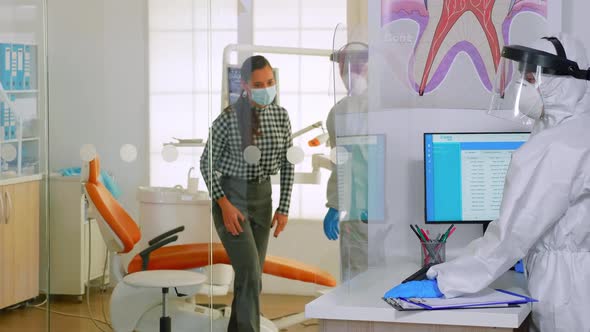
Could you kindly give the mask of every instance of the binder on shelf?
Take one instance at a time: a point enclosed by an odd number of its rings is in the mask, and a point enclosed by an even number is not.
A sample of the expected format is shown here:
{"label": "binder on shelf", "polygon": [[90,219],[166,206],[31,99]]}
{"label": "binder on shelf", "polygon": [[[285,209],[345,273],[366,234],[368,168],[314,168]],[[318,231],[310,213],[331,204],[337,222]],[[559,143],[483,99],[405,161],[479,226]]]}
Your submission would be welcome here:
{"label": "binder on shelf", "polygon": [[24,45],[24,62],[23,85],[23,89],[28,90],[32,89],[31,83],[32,63],[32,56],[33,58],[32,50],[32,46],[30,45]]}
{"label": "binder on shelf", "polygon": [[[7,103],[2,103],[1,108],[2,111],[0,117],[2,118],[0,119],[2,131],[2,136],[1,136],[3,140],[7,140],[11,139],[10,136],[10,126],[11,112],[10,108]],[[10,99],[13,99],[12,95]]]}
{"label": "binder on shelf", "polygon": [[10,80],[11,84],[9,90],[16,90],[17,88],[18,66],[18,47],[16,44],[12,44],[11,49],[11,71]]}
{"label": "binder on shelf", "polygon": [[[0,102],[0,127],[4,127],[5,117],[4,113],[5,111],[5,104],[4,102]],[[4,137],[2,134],[2,138]]]}
{"label": "binder on shelf", "polygon": [[10,44],[0,43],[0,82],[5,90],[11,90],[11,62],[12,48]]}
{"label": "binder on shelf", "polygon": [[[16,118],[14,110],[10,109],[7,103],[1,103],[0,108],[1,112],[0,117],[0,122],[2,130],[2,134],[1,136],[3,140],[9,140],[16,139]],[[10,98],[13,103],[16,99],[14,95],[11,95]]]}
{"label": "binder on shelf", "polygon": [[[16,130],[17,126],[16,121],[16,114],[14,109],[10,109],[10,115],[9,134],[9,138],[7,139],[12,139],[10,140],[16,139]],[[11,94],[10,98],[14,106],[16,100],[16,96]]]}
{"label": "binder on shelf", "polygon": [[16,45],[17,51],[17,75],[16,86],[16,90],[23,90],[24,88],[24,45],[22,44],[18,44]]}

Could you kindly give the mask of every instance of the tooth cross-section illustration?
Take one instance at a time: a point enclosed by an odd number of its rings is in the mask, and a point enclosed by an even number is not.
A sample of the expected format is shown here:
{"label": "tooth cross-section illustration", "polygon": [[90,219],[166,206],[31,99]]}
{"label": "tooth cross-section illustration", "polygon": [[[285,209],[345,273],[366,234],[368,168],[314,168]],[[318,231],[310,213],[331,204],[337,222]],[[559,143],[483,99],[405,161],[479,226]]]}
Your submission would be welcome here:
{"label": "tooth cross-section illustration", "polygon": [[[429,82],[433,77],[437,69],[451,49],[460,42],[469,43],[479,50],[480,58],[473,61],[482,62],[488,78],[493,77],[500,58],[500,42],[498,37],[501,33],[501,24],[509,11],[512,0],[445,0],[443,1],[428,1],[429,22],[416,50],[414,68],[414,77],[420,80],[418,92],[423,95]],[[463,47],[469,47],[466,43]]]}
{"label": "tooth cross-section illustration", "polygon": [[530,11],[546,17],[546,0],[382,0],[382,25],[402,19],[409,19],[418,23],[419,29],[417,40],[413,54],[409,62],[408,75],[412,88],[421,96],[434,90],[443,83],[456,57],[461,53],[465,53],[470,59],[484,87],[491,92],[492,83],[500,58],[501,47],[509,43],[509,33],[514,17],[521,12]]}

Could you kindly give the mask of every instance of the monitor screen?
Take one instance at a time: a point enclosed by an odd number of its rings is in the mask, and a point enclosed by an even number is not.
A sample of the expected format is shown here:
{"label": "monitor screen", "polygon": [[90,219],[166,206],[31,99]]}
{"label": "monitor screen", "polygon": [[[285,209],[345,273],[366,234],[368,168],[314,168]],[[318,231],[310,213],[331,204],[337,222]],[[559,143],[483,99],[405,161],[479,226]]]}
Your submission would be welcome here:
{"label": "monitor screen", "polygon": [[336,140],[337,146],[344,149],[337,153],[345,154],[337,157],[339,161],[335,166],[338,173],[338,196],[340,209],[347,212],[341,215],[341,220],[359,220],[363,211],[367,212],[367,222],[384,222],[385,172],[385,135],[360,135],[358,136],[338,136]]}
{"label": "monitor screen", "polygon": [[425,217],[426,223],[482,223],[494,220],[498,217],[503,192],[505,177],[513,152],[528,140],[530,133],[424,133],[424,140],[425,206]]}

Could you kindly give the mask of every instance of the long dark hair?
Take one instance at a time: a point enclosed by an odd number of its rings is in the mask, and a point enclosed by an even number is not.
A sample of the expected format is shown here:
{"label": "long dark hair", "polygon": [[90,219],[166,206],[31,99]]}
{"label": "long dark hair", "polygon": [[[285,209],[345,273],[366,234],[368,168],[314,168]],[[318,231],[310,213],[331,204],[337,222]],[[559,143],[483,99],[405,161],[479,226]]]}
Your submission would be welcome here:
{"label": "long dark hair", "polygon": [[[235,110],[238,122],[238,127],[242,141],[242,148],[252,145],[255,141],[255,138],[261,136],[260,127],[260,120],[258,114],[251,104],[247,96],[246,92],[242,89],[240,96],[236,102],[224,110],[226,111]],[[246,59],[242,65],[240,72],[242,81],[249,82],[253,71],[268,67],[272,68],[268,60],[264,57],[260,55],[255,55]]]}

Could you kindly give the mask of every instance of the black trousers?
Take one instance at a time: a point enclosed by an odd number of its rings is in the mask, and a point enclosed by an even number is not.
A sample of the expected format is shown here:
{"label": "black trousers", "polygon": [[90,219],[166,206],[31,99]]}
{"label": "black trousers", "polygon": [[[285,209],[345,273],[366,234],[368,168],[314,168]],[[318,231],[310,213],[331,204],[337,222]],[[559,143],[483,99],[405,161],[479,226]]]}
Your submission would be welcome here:
{"label": "black trousers", "polygon": [[262,270],[264,263],[268,244],[272,217],[272,190],[270,181],[256,182],[250,182],[234,178],[221,178],[221,184],[227,199],[245,216],[245,221],[241,224],[243,232],[236,236],[229,233],[225,227],[220,206],[214,201],[213,206],[213,218],[217,232],[229,256],[235,274],[234,285],[234,297],[232,303],[231,314],[228,327],[228,332],[260,332],[260,310],[259,297],[262,287],[261,282]]}

